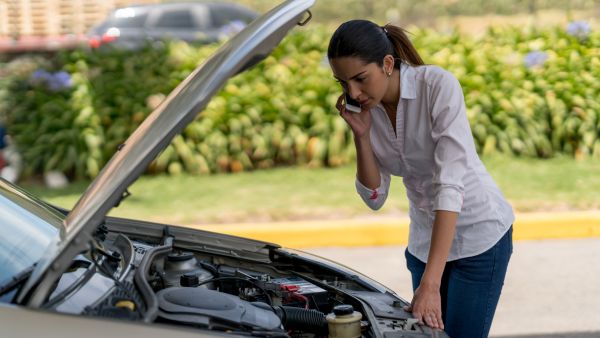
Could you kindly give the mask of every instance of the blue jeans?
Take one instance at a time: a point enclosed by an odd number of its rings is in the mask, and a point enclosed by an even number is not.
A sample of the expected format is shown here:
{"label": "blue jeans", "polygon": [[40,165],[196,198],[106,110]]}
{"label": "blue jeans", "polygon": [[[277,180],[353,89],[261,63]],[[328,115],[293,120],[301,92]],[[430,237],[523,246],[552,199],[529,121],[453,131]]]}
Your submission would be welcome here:
{"label": "blue jeans", "polygon": [[[503,286],[509,260],[513,250],[512,241],[512,225],[505,235],[491,248],[482,254],[453,261],[447,262],[443,273],[440,290],[442,306],[442,317],[446,331],[451,338],[466,338],[487,337],[501,292]],[[419,285],[426,265],[407,251],[405,253],[407,266],[412,276],[413,292]]]}

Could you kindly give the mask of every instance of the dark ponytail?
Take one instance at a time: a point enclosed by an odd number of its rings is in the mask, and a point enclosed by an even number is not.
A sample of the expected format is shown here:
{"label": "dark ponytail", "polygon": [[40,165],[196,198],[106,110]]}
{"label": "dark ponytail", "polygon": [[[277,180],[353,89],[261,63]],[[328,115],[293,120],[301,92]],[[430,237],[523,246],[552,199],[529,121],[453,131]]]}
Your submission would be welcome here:
{"label": "dark ponytail", "polygon": [[[352,20],[342,24],[334,33],[330,41],[328,49],[328,58],[332,59],[340,57],[358,57],[368,64],[373,62],[382,67],[384,57],[389,54],[412,66],[424,65],[424,63],[416,50],[410,41],[404,29],[390,24],[381,27],[370,21],[366,20]],[[396,62],[394,68],[400,68],[400,62]]]}
{"label": "dark ponytail", "polygon": [[383,28],[387,31],[387,35],[392,42],[394,46],[395,54],[394,56],[409,64],[413,66],[424,65],[424,63],[417,51],[408,37],[406,30],[400,27],[390,24],[386,24]]}

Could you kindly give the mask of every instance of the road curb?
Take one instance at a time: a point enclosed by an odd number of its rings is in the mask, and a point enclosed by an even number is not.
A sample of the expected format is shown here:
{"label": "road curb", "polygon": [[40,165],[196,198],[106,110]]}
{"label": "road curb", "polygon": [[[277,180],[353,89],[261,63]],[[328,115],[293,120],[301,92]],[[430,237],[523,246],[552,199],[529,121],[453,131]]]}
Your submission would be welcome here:
{"label": "road curb", "polygon": [[[408,238],[409,218],[361,219],[275,222],[259,223],[216,224],[204,225],[189,225],[188,227],[229,234],[276,243],[286,247],[297,248],[341,246],[347,247],[360,246],[406,245]],[[600,212],[591,211],[588,212],[530,213],[517,214],[514,226],[513,238],[518,241],[525,240],[536,240],[577,238],[600,237]]]}

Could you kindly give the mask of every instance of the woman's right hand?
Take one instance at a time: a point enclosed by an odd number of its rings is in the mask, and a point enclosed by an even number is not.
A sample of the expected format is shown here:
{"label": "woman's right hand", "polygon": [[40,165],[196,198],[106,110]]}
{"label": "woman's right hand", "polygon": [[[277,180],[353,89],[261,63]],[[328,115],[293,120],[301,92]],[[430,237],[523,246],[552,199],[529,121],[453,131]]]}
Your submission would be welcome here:
{"label": "woman's right hand", "polygon": [[344,93],[337,99],[336,107],[340,113],[340,115],[348,124],[350,126],[355,138],[361,138],[368,137],[370,132],[371,124],[371,115],[370,110],[366,109],[361,109],[361,113],[356,113],[346,110],[345,106]]}

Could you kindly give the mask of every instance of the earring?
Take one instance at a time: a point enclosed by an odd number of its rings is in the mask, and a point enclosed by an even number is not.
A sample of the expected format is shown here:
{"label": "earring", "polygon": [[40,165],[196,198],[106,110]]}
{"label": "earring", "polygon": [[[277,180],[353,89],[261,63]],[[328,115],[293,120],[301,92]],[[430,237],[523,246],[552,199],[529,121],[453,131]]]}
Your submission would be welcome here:
{"label": "earring", "polygon": [[387,76],[388,78],[391,77],[392,73],[393,72],[387,72]]}

